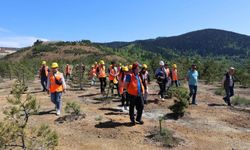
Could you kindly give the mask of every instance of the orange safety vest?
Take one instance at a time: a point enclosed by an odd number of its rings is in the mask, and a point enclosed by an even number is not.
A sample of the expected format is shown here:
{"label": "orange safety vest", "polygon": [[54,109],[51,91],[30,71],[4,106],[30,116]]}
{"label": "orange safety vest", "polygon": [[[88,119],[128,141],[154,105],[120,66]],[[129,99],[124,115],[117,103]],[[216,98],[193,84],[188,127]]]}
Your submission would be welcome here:
{"label": "orange safety vest", "polygon": [[105,70],[105,66],[101,67],[100,65],[99,67],[99,76],[97,77],[101,78],[105,78],[106,76]]}
{"label": "orange safety vest", "polygon": [[122,73],[120,73],[118,77],[119,77],[119,83],[118,81],[119,85],[119,90],[120,94],[123,94],[125,83],[124,85],[124,81],[126,77],[125,73],[124,75],[124,79],[122,81]]}
{"label": "orange safety vest", "polygon": [[94,68],[90,70],[89,74],[91,78],[95,76],[96,76],[96,69]]}
{"label": "orange safety vest", "polygon": [[52,72],[49,74],[50,85],[49,89],[51,93],[58,92],[62,92],[63,90],[63,85],[60,85],[56,84],[55,78],[56,76],[56,79],[60,81],[61,79],[62,81],[62,78],[63,74],[59,72],[58,71],[55,75],[55,77]]}
{"label": "orange safety vest", "polygon": [[67,73],[65,74],[70,74],[71,72],[71,67],[70,66],[66,66],[65,72]]}
{"label": "orange safety vest", "polygon": [[172,69],[172,79],[173,81],[177,81],[178,80],[177,69]]}
{"label": "orange safety vest", "polygon": [[114,73],[115,75],[116,73],[116,72],[114,68],[110,67],[109,71],[110,69],[109,78],[110,82],[111,81],[115,79]]}
{"label": "orange safety vest", "polygon": [[[138,86],[138,82],[136,76],[134,74],[130,74],[131,78],[130,82],[128,84],[128,88],[127,89],[129,94],[134,96],[138,96]],[[141,89],[139,89],[143,95],[144,93],[144,87],[140,78],[138,74],[138,76],[140,81],[141,87]]]}
{"label": "orange safety vest", "polygon": [[[47,78],[48,75],[48,66],[45,66],[45,72]],[[43,66],[39,69],[39,77],[41,77],[42,70]]]}

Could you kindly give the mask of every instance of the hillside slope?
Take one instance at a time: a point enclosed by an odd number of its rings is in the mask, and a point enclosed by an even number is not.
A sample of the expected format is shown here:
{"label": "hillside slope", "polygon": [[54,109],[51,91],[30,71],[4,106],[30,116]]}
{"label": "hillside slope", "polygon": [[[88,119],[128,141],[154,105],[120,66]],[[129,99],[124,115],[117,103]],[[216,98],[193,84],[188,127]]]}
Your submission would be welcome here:
{"label": "hillside slope", "polygon": [[216,55],[240,56],[247,56],[250,51],[250,37],[246,35],[236,33],[222,30],[214,29],[206,29],[187,33],[182,35],[170,37],[161,37],[154,39],[143,40],[139,40],[131,42],[119,42],[103,43],[103,45],[108,46],[115,48],[121,48],[130,44],[136,44],[142,47],[142,49],[154,52],[159,53],[165,52],[171,50],[169,53],[186,54],[191,55],[195,53],[201,55],[201,56]]}

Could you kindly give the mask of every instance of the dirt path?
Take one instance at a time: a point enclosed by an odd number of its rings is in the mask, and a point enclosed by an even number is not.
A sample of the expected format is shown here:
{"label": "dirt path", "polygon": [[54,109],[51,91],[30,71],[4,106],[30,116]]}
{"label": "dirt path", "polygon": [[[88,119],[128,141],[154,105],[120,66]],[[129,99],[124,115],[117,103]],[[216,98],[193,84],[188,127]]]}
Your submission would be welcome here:
{"label": "dirt path", "polygon": [[[87,86],[81,91],[70,89],[63,96],[63,105],[70,101],[75,101],[79,103],[83,111],[87,115],[85,119],[78,121],[60,124],[54,122],[58,117],[54,115],[53,107],[47,94],[40,92],[40,85],[38,79],[29,85],[29,91],[35,95],[41,106],[40,115],[32,116],[30,125],[35,126],[46,123],[53,127],[58,133],[60,138],[59,143],[58,150],[118,150],[136,150],[140,149],[147,150],[160,150],[165,148],[158,146],[145,138],[153,129],[158,128],[158,117],[171,112],[167,107],[173,103],[173,100],[167,100],[163,102],[155,103],[156,95],[149,95],[149,103],[145,108],[143,117],[145,124],[143,125],[129,126],[129,121],[128,112],[122,111],[118,106],[120,103],[119,98],[114,98],[110,104],[105,104],[99,100],[103,97],[98,94],[99,90],[98,86],[91,87]],[[178,146],[172,149],[180,150],[185,149],[246,149],[250,149],[250,113],[226,106],[221,98],[213,94],[214,86],[206,85],[200,84],[197,97],[199,106],[190,106],[187,110],[187,114],[181,119],[177,120],[167,119],[163,122],[163,126],[174,132],[176,137],[182,138],[183,142]],[[6,106],[6,97],[10,91],[10,81],[6,80],[4,83],[0,83],[0,111]],[[242,92],[243,95],[248,96],[248,92]],[[157,92],[151,89],[152,94]],[[0,119],[4,119],[2,113]]]}

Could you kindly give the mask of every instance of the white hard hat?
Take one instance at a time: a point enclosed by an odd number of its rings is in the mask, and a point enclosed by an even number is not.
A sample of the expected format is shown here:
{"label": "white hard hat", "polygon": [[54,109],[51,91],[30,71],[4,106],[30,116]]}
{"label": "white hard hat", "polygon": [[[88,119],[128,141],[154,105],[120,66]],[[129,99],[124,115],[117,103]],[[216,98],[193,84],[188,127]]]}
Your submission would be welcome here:
{"label": "white hard hat", "polygon": [[159,65],[164,66],[164,62],[162,60],[161,62],[160,60]]}
{"label": "white hard hat", "polygon": [[234,67],[230,67],[229,70],[235,70],[235,68]]}

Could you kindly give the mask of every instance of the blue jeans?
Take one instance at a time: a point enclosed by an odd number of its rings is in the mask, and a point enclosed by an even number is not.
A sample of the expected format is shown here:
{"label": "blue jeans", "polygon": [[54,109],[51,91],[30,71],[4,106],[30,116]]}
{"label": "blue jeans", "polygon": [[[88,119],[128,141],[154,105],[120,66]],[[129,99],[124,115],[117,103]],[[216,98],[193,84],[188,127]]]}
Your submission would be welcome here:
{"label": "blue jeans", "polygon": [[230,103],[230,97],[234,96],[234,88],[232,87],[228,87],[230,88],[225,88],[226,96],[223,98],[228,102],[226,103]]}
{"label": "blue jeans", "polygon": [[61,110],[62,102],[61,98],[62,96],[62,92],[53,92],[55,93],[51,93],[51,100],[55,105],[57,110]]}
{"label": "blue jeans", "polygon": [[197,89],[197,85],[189,85],[189,88],[190,92],[189,97],[192,97],[192,104],[195,104],[196,102],[196,97]]}
{"label": "blue jeans", "polygon": [[43,91],[46,91],[47,89],[47,77],[41,77],[41,84],[43,88]]}

